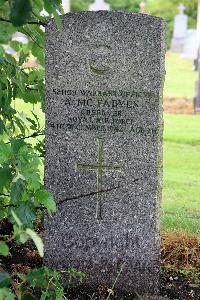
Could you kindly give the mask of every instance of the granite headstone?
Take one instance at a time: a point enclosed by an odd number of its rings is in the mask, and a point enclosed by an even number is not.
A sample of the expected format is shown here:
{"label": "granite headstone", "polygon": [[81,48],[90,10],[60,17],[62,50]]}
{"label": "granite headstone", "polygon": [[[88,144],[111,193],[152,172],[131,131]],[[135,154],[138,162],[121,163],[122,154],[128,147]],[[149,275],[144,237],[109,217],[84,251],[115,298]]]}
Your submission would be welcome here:
{"label": "granite headstone", "polygon": [[111,287],[116,277],[121,272],[115,287],[125,291],[136,290],[140,293],[157,293],[159,284],[159,254],[160,250],[159,219],[162,177],[162,133],[163,129],[162,110],[162,93],[164,77],[165,33],[165,26],[162,19],[144,14],[99,11],[92,12],[69,13],[62,17],[62,31],[58,30],[53,19],[46,28],[46,143],[45,184],[57,201],[58,210],[52,217],[47,216],[45,223],[45,260],[47,265],[61,270],[74,267],[87,274],[86,284],[95,287],[104,285]]}

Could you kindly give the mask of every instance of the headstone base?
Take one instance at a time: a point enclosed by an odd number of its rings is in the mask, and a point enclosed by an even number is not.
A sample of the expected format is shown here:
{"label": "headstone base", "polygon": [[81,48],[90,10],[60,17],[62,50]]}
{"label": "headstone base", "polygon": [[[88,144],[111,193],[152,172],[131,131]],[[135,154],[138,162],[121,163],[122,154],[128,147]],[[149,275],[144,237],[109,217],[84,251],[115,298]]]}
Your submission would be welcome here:
{"label": "headstone base", "polygon": [[173,38],[171,42],[171,51],[173,52],[182,53],[184,48],[185,40],[185,38]]}

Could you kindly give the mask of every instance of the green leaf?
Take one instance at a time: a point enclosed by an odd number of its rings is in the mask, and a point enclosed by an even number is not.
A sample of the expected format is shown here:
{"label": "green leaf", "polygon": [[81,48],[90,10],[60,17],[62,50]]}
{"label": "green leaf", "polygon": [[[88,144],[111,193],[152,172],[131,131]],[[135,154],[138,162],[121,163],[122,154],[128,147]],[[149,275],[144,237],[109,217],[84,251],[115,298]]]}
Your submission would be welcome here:
{"label": "green leaf", "polygon": [[15,41],[11,41],[10,44],[10,46],[17,52],[20,50],[21,46],[19,42],[14,40]]}
{"label": "green leaf", "polygon": [[8,246],[5,242],[1,241],[0,242],[0,255],[7,256],[9,253],[9,247]]}
{"label": "green leaf", "polygon": [[38,116],[32,111],[31,112],[36,120],[37,122],[38,128],[40,128],[40,124]]}
{"label": "green leaf", "polygon": [[17,66],[17,62],[15,58],[11,55],[7,53],[5,54],[6,60],[8,63],[9,64],[10,64],[15,67]]}
{"label": "green leaf", "polygon": [[38,102],[39,102],[40,98],[39,92],[34,90],[27,90],[26,95],[25,102],[27,102],[35,104]]}
{"label": "green leaf", "polygon": [[15,211],[17,215],[24,227],[33,227],[33,224],[36,218],[35,209],[34,204],[32,202],[28,201],[29,202],[18,202],[18,204],[19,204],[17,208],[15,208]]}
{"label": "green leaf", "polygon": [[49,0],[44,0],[44,9],[50,14],[52,14],[54,9],[51,4]]}
{"label": "green leaf", "polygon": [[40,256],[43,257],[44,255],[44,246],[42,240],[38,234],[34,231],[28,228],[27,230],[26,228],[26,233],[31,237],[34,242],[36,246]]}
{"label": "green leaf", "polygon": [[19,226],[15,224],[13,226],[13,233],[16,239],[18,237],[24,232],[21,225]]}
{"label": "green leaf", "polygon": [[15,221],[19,227],[22,226],[22,223],[14,211],[11,209],[11,213]]}
{"label": "green leaf", "polygon": [[22,196],[24,192],[25,188],[25,186],[24,182],[20,177],[18,180],[12,183],[11,188],[11,199],[13,203],[13,204],[17,204],[21,202],[19,201],[22,201]]}
{"label": "green leaf", "polygon": [[39,48],[36,44],[33,44],[32,49],[32,54],[37,58],[38,58],[39,61],[42,66],[44,67],[45,62],[44,53],[44,49]]}
{"label": "green leaf", "polygon": [[5,142],[0,141],[0,164],[1,164],[5,163],[8,159],[10,159],[12,154],[10,145],[8,144],[3,143]]}
{"label": "green leaf", "polygon": [[49,213],[52,213],[56,211],[56,204],[52,196],[48,191],[44,190],[40,190],[35,193],[35,196],[39,203],[44,205],[47,209]]}
{"label": "green leaf", "polygon": [[[60,30],[62,25],[61,18],[56,9],[53,5],[53,1],[52,4],[50,1],[46,0],[44,0],[44,7],[46,11],[50,14],[53,14],[55,19],[56,24],[58,29]],[[58,8],[61,8],[60,1],[57,1],[56,5],[57,4],[58,4]]]}
{"label": "green leaf", "polygon": [[11,279],[9,275],[8,274],[4,272],[0,272],[0,288],[2,288],[6,287],[11,283]]}
{"label": "green leaf", "polygon": [[26,129],[24,122],[23,124],[22,120],[15,116],[14,117],[13,119],[14,121],[18,127],[18,129],[20,129],[22,134],[25,135],[25,127]]}
{"label": "green leaf", "polygon": [[58,14],[56,10],[54,10],[53,13],[57,27],[60,31],[62,27],[62,23],[60,15]]}
{"label": "green leaf", "polygon": [[0,299],[3,300],[15,300],[15,297],[10,288],[0,288]]}
{"label": "green leaf", "polygon": [[15,176],[12,181],[14,183],[15,181],[16,183],[18,179],[25,180],[24,176],[18,172]]}
{"label": "green leaf", "polygon": [[34,4],[36,8],[40,11],[43,9],[43,1],[41,0],[34,0]]}
{"label": "green leaf", "polygon": [[1,59],[4,55],[4,49],[0,44],[0,57]]}
{"label": "green leaf", "polygon": [[27,55],[22,51],[21,50],[19,57],[19,62],[18,63],[20,67],[26,60],[27,58]]}
{"label": "green leaf", "polygon": [[22,244],[26,243],[29,238],[29,236],[30,235],[26,234],[27,233],[23,231],[23,233],[22,231],[19,235],[19,239]]}
{"label": "green leaf", "polygon": [[26,146],[26,144],[23,139],[15,139],[11,140],[11,148],[14,155],[15,155],[19,152],[20,148],[24,146],[25,144]]}
{"label": "green leaf", "polygon": [[14,26],[21,26],[27,23],[29,18],[30,18],[31,12],[32,9],[30,0],[12,0],[12,6],[11,10],[10,19]]}
{"label": "green leaf", "polygon": [[40,163],[40,161],[37,155],[33,151],[32,149],[28,144],[20,149],[18,153],[17,158],[18,167],[20,174],[22,174],[26,181],[28,185],[27,188],[30,190],[35,190],[39,189],[41,185],[40,174],[38,167]]}
{"label": "green leaf", "polygon": [[48,279],[47,277],[48,273],[48,269],[46,267],[42,267],[40,268],[31,270],[27,276],[27,279],[29,283],[33,288],[37,287],[38,288],[46,288],[46,287],[48,283]]}
{"label": "green leaf", "polygon": [[4,123],[0,118],[0,134],[4,134],[2,133],[5,131],[5,127]]}
{"label": "green leaf", "polygon": [[19,71],[16,75],[17,83],[19,87],[21,95],[24,96],[25,91],[26,93],[25,88],[25,83],[27,82],[26,75],[24,73],[20,72]]}
{"label": "green leaf", "polygon": [[30,125],[30,129],[33,130],[35,130],[36,132],[37,128],[37,123],[35,122],[36,121],[30,118],[28,116],[27,119],[32,125]]}
{"label": "green leaf", "polygon": [[22,45],[22,49],[24,53],[25,54],[29,54],[32,48],[32,43],[28,42],[30,43],[24,44]]}
{"label": "green leaf", "polygon": [[7,218],[7,216],[8,208],[5,208],[4,204],[5,205],[9,203],[7,201],[8,197],[2,198],[4,197],[0,197],[0,220],[4,220],[3,219]]}
{"label": "green leaf", "polygon": [[3,167],[0,167],[0,191],[2,192],[4,188],[9,189],[12,178],[11,170],[8,165],[4,165]]}

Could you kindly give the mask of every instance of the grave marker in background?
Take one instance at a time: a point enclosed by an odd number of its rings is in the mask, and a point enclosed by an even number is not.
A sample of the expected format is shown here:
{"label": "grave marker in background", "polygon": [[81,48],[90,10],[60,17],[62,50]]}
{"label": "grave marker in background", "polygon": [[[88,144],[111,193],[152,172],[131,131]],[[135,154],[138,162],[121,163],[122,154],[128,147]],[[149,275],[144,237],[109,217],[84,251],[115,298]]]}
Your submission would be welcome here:
{"label": "grave marker in background", "polygon": [[197,30],[195,29],[188,29],[187,32],[183,49],[183,52],[181,56],[184,58],[191,58],[195,59],[197,56],[198,43],[197,42]]}
{"label": "grave marker in background", "polygon": [[64,270],[72,266],[87,274],[86,284],[97,287],[104,285],[111,287],[119,271],[122,270],[115,287],[127,292],[135,290],[140,293],[157,293],[159,284],[159,254],[160,250],[159,219],[162,173],[162,94],[164,74],[165,34],[163,20],[153,16],[120,12],[99,12],[70,13],[62,17],[62,32],[57,29],[53,20],[46,28],[46,147],[45,180],[46,187],[54,196],[58,204],[58,212],[51,217],[46,217],[45,226],[45,261],[51,267]]}
{"label": "grave marker in background", "polygon": [[95,11],[104,10],[108,10],[109,12],[110,8],[110,5],[103,0],[95,0],[94,3],[91,4],[89,8],[90,11]]}
{"label": "grave marker in background", "polygon": [[140,13],[145,13],[145,2],[141,2],[140,5]]}
{"label": "grave marker in background", "polygon": [[180,4],[179,9],[179,14],[176,15],[174,22],[174,28],[173,35],[171,43],[171,51],[174,52],[182,52],[184,47],[185,40],[187,33],[187,27],[188,19],[187,15],[184,14],[185,6],[182,4]]}

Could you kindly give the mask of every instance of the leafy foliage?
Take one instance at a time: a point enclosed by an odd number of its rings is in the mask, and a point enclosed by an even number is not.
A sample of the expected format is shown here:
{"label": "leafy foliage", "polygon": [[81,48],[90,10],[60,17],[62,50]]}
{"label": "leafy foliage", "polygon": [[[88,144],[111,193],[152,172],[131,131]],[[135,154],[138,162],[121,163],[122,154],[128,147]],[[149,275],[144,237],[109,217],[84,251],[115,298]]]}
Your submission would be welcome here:
{"label": "leafy foliage", "polygon": [[11,283],[11,279],[9,275],[7,273],[1,272],[0,275],[0,288],[2,288],[6,287]]}
{"label": "leafy foliage", "polygon": [[[0,0],[0,22],[1,26],[0,39],[0,70],[1,74],[0,83],[0,221],[6,217],[13,225],[12,236],[4,236],[0,242],[0,255],[5,256],[10,255],[8,246],[10,241],[14,239],[19,243],[26,243],[28,239],[32,239],[41,257],[44,253],[42,240],[34,229],[35,222],[39,211],[47,209],[50,214],[56,211],[56,205],[53,198],[49,192],[45,190],[41,171],[43,166],[44,148],[44,134],[43,121],[40,117],[44,108],[44,29],[40,26],[46,24],[51,17],[55,17],[57,25],[62,26],[58,12],[62,12],[61,0],[50,1],[46,0],[14,0],[8,1]],[[5,300],[22,299],[35,299],[34,290],[40,288],[40,299],[64,299],[64,291],[60,279],[60,273],[44,268],[30,271],[28,275],[18,274],[18,284],[14,283],[15,288],[13,293],[13,278],[4,272],[0,272],[0,299]],[[22,32],[27,38],[27,43],[23,43],[19,40],[13,40],[12,35],[16,32]],[[29,66],[29,61],[37,61],[35,68]],[[11,55],[7,50],[9,46],[16,52]],[[46,16],[42,16],[42,11],[46,9]]]}
{"label": "leafy foliage", "polygon": [[[17,273],[17,280],[11,277],[5,273],[0,273],[0,299],[5,300],[19,299],[20,300],[30,300],[34,299],[47,300],[56,300],[67,299],[64,292],[64,288],[61,281],[61,273],[57,271],[44,267],[39,268],[31,270],[28,274]],[[73,286],[72,279],[76,281],[80,285],[83,281],[85,277],[84,273],[76,271],[75,269],[70,269],[65,272],[65,277],[68,278],[69,285]],[[15,295],[14,295],[10,286],[15,281]],[[73,279],[69,274],[73,273]],[[37,298],[34,296],[37,290]]]}
{"label": "leafy foliage", "polygon": [[136,13],[140,11],[140,7],[139,4],[143,1],[139,0],[108,0],[107,2],[110,4],[111,8],[111,9],[116,10],[127,10],[127,11]]}
{"label": "leafy foliage", "polygon": [[[0,22],[1,26],[0,39],[0,71],[1,75],[0,82],[0,179],[0,222],[3,218],[7,218],[13,225],[13,236],[8,238],[16,238],[18,242],[24,243],[30,238],[33,240],[41,256],[43,256],[43,244],[41,239],[34,230],[35,221],[39,210],[47,209],[49,213],[55,212],[56,206],[52,196],[45,189],[43,185],[42,171],[44,152],[44,129],[43,121],[39,116],[44,108],[44,30],[40,25],[45,25],[52,16],[54,16],[58,26],[61,26],[61,21],[58,13],[63,12],[60,0],[48,1],[50,0],[14,0],[8,1],[0,0]],[[0,243],[0,254],[5,256],[9,254],[8,244],[6,242],[8,237],[4,237]],[[13,40],[12,35],[16,32],[21,32],[26,36],[27,42],[23,43],[19,40]],[[29,67],[30,61],[37,61],[36,67]],[[11,55],[7,50],[9,46],[16,52]],[[44,8],[46,12],[45,17],[43,14]]]}
{"label": "leafy foliage", "polygon": [[1,241],[0,242],[0,255],[7,256],[9,253],[9,247],[8,246],[5,242]]}
{"label": "leafy foliage", "polygon": [[78,11],[84,11],[88,10],[90,4],[94,2],[93,0],[71,0],[71,11],[75,12]]}
{"label": "leafy foliage", "polygon": [[23,25],[27,22],[30,17],[31,13],[31,5],[30,0],[13,0],[12,3],[12,7],[10,16],[10,20],[11,20],[14,26],[19,26]]}
{"label": "leafy foliage", "polygon": [[[131,12],[139,12],[139,5],[141,1],[142,0],[106,0],[105,2],[109,3],[110,5],[111,10],[127,10]],[[85,1],[79,0],[71,0],[71,10],[74,11],[83,11],[88,10],[90,4],[94,2],[94,0],[83,0]]]}

